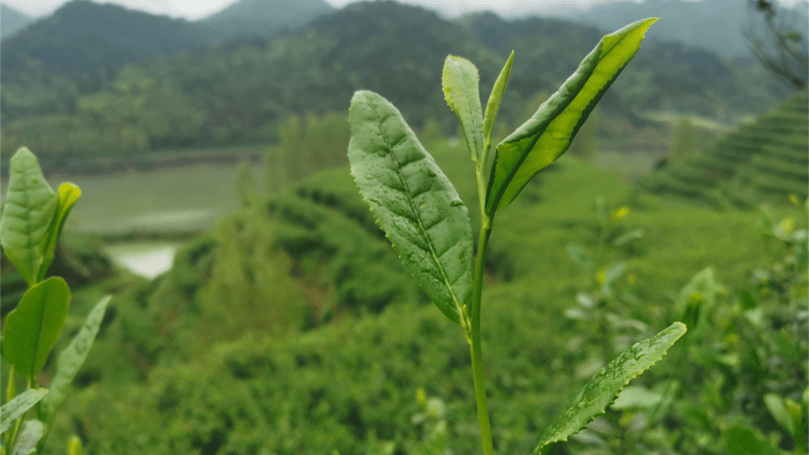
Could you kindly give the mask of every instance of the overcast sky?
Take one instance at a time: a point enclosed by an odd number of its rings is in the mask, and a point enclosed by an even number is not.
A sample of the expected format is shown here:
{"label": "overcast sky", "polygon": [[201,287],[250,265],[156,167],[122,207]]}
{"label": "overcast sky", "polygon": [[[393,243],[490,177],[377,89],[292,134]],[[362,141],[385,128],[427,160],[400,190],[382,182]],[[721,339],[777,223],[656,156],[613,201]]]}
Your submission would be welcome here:
{"label": "overcast sky", "polygon": [[[399,0],[405,3],[418,5],[438,10],[450,15],[477,10],[491,10],[505,16],[528,12],[546,12],[559,8],[574,8],[591,4],[607,2],[615,0]],[[114,3],[156,14],[162,14],[195,20],[221,10],[238,0],[92,0],[101,3]],[[37,17],[51,13],[67,0],[0,0],[0,2],[30,16]],[[357,0],[324,0],[330,4],[338,8]]]}
{"label": "overcast sky", "polygon": [[[440,11],[449,15],[456,15],[464,12],[486,10],[494,11],[504,16],[509,16],[528,13],[547,13],[564,9],[583,7],[593,4],[609,2],[617,0],[398,0],[406,3],[423,6]],[[101,3],[114,3],[156,14],[161,14],[195,20],[221,10],[238,0],[92,0]],[[67,0],[0,0],[0,2],[30,16],[37,17],[51,13]],[[324,0],[330,4],[338,8],[357,0]],[[780,0],[784,4],[790,5],[799,0]]]}

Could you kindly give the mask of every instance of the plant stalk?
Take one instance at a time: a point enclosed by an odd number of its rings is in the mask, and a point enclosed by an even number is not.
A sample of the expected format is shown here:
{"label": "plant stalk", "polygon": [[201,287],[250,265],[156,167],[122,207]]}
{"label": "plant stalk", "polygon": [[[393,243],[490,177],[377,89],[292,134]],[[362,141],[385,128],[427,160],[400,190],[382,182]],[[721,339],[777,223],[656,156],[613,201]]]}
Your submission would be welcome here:
{"label": "plant stalk", "polygon": [[481,229],[475,267],[472,307],[470,317],[471,321],[471,333],[470,354],[472,362],[474,385],[481,436],[483,455],[493,455],[493,445],[483,370],[480,325],[481,301],[486,249],[491,232],[491,219],[482,213]]}

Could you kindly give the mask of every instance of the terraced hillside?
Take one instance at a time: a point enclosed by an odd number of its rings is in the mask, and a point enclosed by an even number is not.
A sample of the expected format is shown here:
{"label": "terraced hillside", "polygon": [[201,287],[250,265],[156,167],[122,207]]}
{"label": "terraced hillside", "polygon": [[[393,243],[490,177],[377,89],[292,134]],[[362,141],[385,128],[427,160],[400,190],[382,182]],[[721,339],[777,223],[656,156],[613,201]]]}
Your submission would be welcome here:
{"label": "terraced hillside", "polygon": [[807,91],[803,90],[770,112],[722,137],[698,154],[688,156],[639,181],[641,187],[658,194],[670,194],[704,202],[719,207],[730,205],[741,207],[753,205],[764,200],[775,201],[786,201],[790,193],[806,199],[809,182],[809,120]]}

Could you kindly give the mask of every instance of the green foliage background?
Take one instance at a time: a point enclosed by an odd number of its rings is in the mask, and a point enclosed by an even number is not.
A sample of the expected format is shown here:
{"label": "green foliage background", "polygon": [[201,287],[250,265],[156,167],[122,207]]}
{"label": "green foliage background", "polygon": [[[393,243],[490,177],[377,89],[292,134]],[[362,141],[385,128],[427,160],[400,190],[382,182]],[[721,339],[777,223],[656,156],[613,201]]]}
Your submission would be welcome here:
{"label": "green foliage background", "polygon": [[[373,222],[345,168],[320,173],[268,198],[261,197],[182,249],[171,271],[151,282],[109,280],[77,296],[74,312],[79,314],[94,291],[118,289],[109,316],[49,443],[49,450],[58,451],[70,431],[84,439],[87,453],[230,453],[375,453],[392,443],[398,453],[421,453],[429,428],[412,420],[421,410],[415,398],[419,387],[446,402],[447,444],[456,454],[474,451],[478,441],[466,345],[413,281]],[[623,318],[642,321],[646,328],[615,339],[619,350],[664,326],[675,316],[675,296],[695,272],[712,265],[725,290],[716,300],[717,315],[701,346],[725,343],[735,331],[736,289],[748,289],[771,311],[772,287],[752,274],[751,268],[768,268],[781,254],[763,241],[754,212],[720,211],[650,196],[571,156],[549,167],[498,220],[501,237],[492,240],[483,316],[487,327],[483,334],[496,452],[529,453],[541,430],[584,380],[592,352],[601,352],[596,338],[578,336],[591,328],[584,322],[565,318],[565,311],[575,305],[575,294],[592,282],[568,257],[564,246],[572,241],[594,249],[601,239],[591,204],[600,195],[613,207],[628,205],[633,211],[611,235],[642,227],[647,235],[605,259],[626,261],[627,273],[614,287],[622,302],[618,309]],[[664,421],[640,431],[634,447],[690,451],[705,438],[713,442],[708,453],[723,452],[723,427],[712,422],[739,422],[776,433],[785,449],[792,439],[780,431],[759,400],[775,370],[720,386],[747,393],[757,409],[727,403],[707,408],[707,417],[692,417],[697,400],[716,392],[692,378],[728,376],[724,369],[704,366],[675,347],[669,358],[638,381],[638,385],[683,381],[678,403]],[[475,188],[466,151],[441,140],[427,144],[466,202],[474,202]],[[788,291],[797,293],[787,313],[806,305],[805,283]],[[787,397],[807,381],[802,372]],[[575,441],[569,450],[589,447]],[[724,349],[741,349],[744,345],[728,344]]]}

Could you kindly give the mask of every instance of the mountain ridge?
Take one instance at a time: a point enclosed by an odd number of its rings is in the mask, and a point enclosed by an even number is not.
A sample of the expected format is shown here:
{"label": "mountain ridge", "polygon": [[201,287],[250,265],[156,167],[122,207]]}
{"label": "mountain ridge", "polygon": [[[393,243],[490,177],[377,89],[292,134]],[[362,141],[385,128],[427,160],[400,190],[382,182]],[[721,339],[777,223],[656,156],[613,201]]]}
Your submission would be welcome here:
{"label": "mountain ridge", "polygon": [[335,9],[323,0],[241,0],[220,11],[195,22],[208,26],[229,38],[270,35],[279,32],[292,30],[309,22],[317,17],[334,11]]}
{"label": "mountain ridge", "polygon": [[[355,89],[375,90],[394,103],[417,129],[432,119],[448,130],[455,124],[446,106],[440,86],[442,64],[447,54],[462,55],[480,68],[481,86],[490,88],[510,50],[516,50],[515,65],[499,118],[510,126],[522,121],[538,93],[551,93],[576,69],[581,59],[596,45],[601,34],[598,29],[548,17],[508,21],[490,13],[458,21],[447,21],[431,10],[392,2],[358,2],[319,18],[296,31],[272,37],[257,37],[195,48],[169,56],[131,64],[99,77],[95,85],[54,76],[33,65],[25,81],[9,84],[9,72],[3,68],[3,129],[6,150],[23,144],[58,155],[135,152],[139,150],[266,143],[277,140],[279,128],[290,115],[320,115],[344,111]],[[626,119],[645,110],[668,110],[716,115],[718,110],[751,114],[774,103],[785,89],[776,82],[707,51],[676,44],[649,43],[644,43],[631,68],[602,99],[601,107],[612,116]]]}

